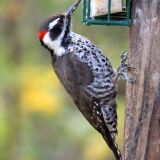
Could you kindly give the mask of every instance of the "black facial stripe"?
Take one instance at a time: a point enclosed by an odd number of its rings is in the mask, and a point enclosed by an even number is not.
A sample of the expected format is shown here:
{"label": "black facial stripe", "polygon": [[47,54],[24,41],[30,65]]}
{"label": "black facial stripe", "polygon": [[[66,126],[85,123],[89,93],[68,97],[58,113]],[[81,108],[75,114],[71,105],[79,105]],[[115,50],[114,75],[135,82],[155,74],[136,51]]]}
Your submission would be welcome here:
{"label": "black facial stripe", "polygon": [[52,63],[54,63],[56,61],[57,57],[54,53],[54,50],[49,49],[48,46],[47,47],[41,39],[40,41],[41,45],[45,47],[47,49],[48,49],[51,55],[52,59]]}
{"label": "black facial stripe", "polygon": [[44,43],[41,39],[40,42],[42,46],[43,46],[51,52],[54,52],[49,48],[48,47],[48,46],[44,44]]}
{"label": "black facial stripe", "polygon": [[62,27],[64,27],[59,24],[55,25],[49,32],[50,37],[53,41],[54,40],[61,34],[62,30]]}
{"label": "black facial stripe", "polygon": [[[55,40],[62,31],[62,30],[64,23],[64,15],[62,14],[57,14],[57,15],[50,17],[44,21],[41,25],[39,29],[39,32],[44,31],[49,31],[50,36],[52,40]],[[49,24],[57,19],[59,18],[58,22],[57,23],[53,28],[49,28]]]}
{"label": "black facial stripe", "polygon": [[68,34],[69,34],[70,30],[71,17],[70,17],[67,19],[65,32],[61,45],[65,47],[66,47],[70,41]]}

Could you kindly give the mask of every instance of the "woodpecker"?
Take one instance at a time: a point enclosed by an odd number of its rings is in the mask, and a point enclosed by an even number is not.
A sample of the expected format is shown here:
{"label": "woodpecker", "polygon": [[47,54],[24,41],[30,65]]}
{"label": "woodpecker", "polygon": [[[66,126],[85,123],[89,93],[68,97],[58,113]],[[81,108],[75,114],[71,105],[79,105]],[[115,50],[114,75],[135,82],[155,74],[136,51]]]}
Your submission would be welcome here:
{"label": "woodpecker", "polygon": [[117,106],[116,101],[118,81],[118,77],[120,76],[127,81],[132,82],[132,79],[127,75],[127,71],[128,65],[126,64],[127,56],[127,52],[123,52],[121,59],[121,63],[120,67],[116,70],[114,70],[109,60],[104,55],[91,41],[84,37],[71,31],[71,17],[73,13],[78,6],[82,0],[78,0],[70,7],[69,7],[65,13],[57,14],[46,19],[42,24],[38,32],[38,37],[40,41],[42,46],[43,46],[50,51],[53,68],[60,81],[66,90],[70,95],[78,108],[83,115],[88,121],[102,136],[110,148],[113,152],[117,160],[121,160],[122,158],[120,151],[115,141],[115,137],[117,133],[117,115],[116,110]]}

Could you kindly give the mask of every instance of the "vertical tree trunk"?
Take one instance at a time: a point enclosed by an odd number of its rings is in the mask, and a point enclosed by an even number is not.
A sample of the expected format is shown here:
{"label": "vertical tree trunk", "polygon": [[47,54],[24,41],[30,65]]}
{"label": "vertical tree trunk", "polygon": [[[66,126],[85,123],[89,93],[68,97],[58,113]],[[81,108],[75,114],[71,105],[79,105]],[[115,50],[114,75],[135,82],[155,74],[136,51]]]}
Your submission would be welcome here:
{"label": "vertical tree trunk", "polygon": [[125,160],[160,160],[160,0],[133,0],[132,7],[132,25],[130,31],[130,46],[129,65],[135,67],[136,71],[135,75],[131,75],[136,79],[136,84],[127,84],[126,99],[126,109],[125,132]]}

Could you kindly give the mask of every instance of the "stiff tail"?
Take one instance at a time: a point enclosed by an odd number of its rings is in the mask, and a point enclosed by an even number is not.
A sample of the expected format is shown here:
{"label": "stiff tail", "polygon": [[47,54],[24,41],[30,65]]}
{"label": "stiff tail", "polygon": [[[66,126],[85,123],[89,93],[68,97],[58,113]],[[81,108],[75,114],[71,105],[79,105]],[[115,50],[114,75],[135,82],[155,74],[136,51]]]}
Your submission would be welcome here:
{"label": "stiff tail", "polygon": [[112,149],[112,151],[113,151],[116,158],[116,160],[122,160],[122,156],[117,144],[114,142],[114,144],[116,148],[115,147],[116,151],[115,153]]}
{"label": "stiff tail", "polygon": [[111,136],[112,135],[107,134],[106,136],[106,134],[104,135],[102,134],[103,137],[107,144],[114,154],[116,158],[116,160],[122,160],[122,156],[117,144],[116,143]]}
{"label": "stiff tail", "polygon": [[109,147],[112,151],[114,154],[116,158],[116,160],[122,160],[122,156],[120,150],[118,149],[118,145],[117,144],[111,135],[107,127],[101,127],[101,134]]}
{"label": "stiff tail", "polygon": [[96,126],[97,124],[97,130],[103,137],[107,144],[114,154],[116,158],[116,160],[122,160],[122,158],[120,150],[119,151],[118,146],[115,141],[115,137],[117,133],[117,119],[116,106],[117,108],[116,102],[114,103],[106,104],[106,102],[99,101],[95,99],[93,100],[92,98],[93,107],[94,105],[93,110],[94,116],[97,121]]}

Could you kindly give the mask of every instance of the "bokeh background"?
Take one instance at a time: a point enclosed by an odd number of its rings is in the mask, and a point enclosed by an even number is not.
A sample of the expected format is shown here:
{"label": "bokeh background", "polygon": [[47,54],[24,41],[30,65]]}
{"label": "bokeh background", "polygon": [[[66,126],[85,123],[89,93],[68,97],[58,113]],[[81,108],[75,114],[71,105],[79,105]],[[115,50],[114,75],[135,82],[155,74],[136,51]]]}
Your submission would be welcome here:
{"label": "bokeh background", "polygon": [[[87,160],[110,160],[114,159],[112,153],[108,148],[101,136],[92,128],[77,109],[70,98],[66,93],[52,70],[50,56],[47,50],[43,49],[37,39],[37,31],[43,19],[54,13],[60,12],[64,12],[66,8],[72,4],[75,0],[0,0],[0,160]],[[83,35],[92,40],[109,58],[115,68],[120,64],[120,56],[123,50],[128,50],[128,27],[85,26],[82,22],[82,4],[73,15],[73,30],[78,33]],[[119,146],[123,152],[124,104],[125,82],[120,81],[118,101],[118,115],[119,119],[118,126],[119,133],[117,139]]]}

